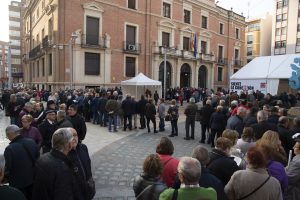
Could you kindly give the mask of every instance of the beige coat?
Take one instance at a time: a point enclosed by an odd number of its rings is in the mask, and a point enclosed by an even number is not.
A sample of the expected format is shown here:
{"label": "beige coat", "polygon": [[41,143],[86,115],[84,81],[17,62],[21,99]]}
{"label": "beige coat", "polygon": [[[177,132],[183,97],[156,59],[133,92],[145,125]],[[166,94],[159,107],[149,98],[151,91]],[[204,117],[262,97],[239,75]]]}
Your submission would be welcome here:
{"label": "beige coat", "polygon": [[[253,191],[263,183],[267,179],[269,175],[265,169],[247,169],[245,170],[236,171],[232,176],[230,180],[224,189],[227,196],[229,200],[236,200],[241,198],[247,195]],[[243,200],[282,200],[282,194],[280,185],[278,181],[274,178],[270,176],[270,179],[258,190],[250,196]]]}

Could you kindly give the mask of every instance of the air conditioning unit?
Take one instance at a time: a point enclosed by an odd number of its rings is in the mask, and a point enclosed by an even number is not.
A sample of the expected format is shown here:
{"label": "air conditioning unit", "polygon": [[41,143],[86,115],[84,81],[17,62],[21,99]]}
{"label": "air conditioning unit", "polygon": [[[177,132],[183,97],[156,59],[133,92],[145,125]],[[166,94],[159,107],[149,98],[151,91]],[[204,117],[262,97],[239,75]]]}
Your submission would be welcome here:
{"label": "air conditioning unit", "polygon": [[134,45],[128,45],[128,50],[135,51],[136,50],[136,46]]}

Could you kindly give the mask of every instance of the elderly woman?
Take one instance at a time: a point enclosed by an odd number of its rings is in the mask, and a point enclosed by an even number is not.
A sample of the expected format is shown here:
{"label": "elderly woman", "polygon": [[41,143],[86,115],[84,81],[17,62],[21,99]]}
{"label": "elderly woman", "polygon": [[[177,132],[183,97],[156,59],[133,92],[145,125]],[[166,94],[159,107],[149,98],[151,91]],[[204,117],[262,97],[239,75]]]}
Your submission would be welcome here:
{"label": "elderly woman", "polygon": [[31,125],[33,121],[33,117],[32,116],[28,114],[29,115],[25,115],[21,118],[22,128],[20,134],[27,138],[30,138],[35,141],[39,148],[40,150],[42,143],[42,137],[39,130],[35,127]]}
{"label": "elderly woman", "polygon": [[225,192],[229,200],[243,199],[252,200],[260,199],[269,200],[282,200],[282,194],[280,190],[280,185],[278,181],[274,178],[269,175],[266,169],[266,161],[262,153],[255,147],[251,147],[248,152],[246,158],[248,162],[247,170],[240,170],[235,172],[228,183],[225,187]]}
{"label": "elderly woman", "polygon": [[149,154],[151,155],[147,156],[144,162],[143,167],[143,173],[139,176],[134,179],[133,188],[135,195],[136,199],[139,200],[158,200],[159,198],[160,193],[164,191],[167,188],[165,184],[161,181],[160,176],[162,172],[163,168],[163,166],[158,155],[156,154]]}
{"label": "elderly woman", "polygon": [[299,200],[300,198],[300,138],[299,135],[296,139],[296,143],[293,148],[295,155],[296,155],[290,163],[286,171],[288,179],[288,187],[285,198],[287,200]]}
{"label": "elderly woman", "polygon": [[171,124],[172,130],[171,134],[168,136],[171,137],[178,136],[178,120],[179,116],[178,111],[178,106],[176,105],[176,101],[174,98],[171,102],[171,103],[170,107],[169,107],[167,112],[170,117]]}
{"label": "elderly woman", "polygon": [[162,137],[159,143],[156,148],[156,153],[158,154],[161,161],[163,165],[162,178],[168,187],[172,187],[174,184],[175,179],[177,172],[177,167],[179,162],[176,158],[172,157],[172,155],[174,152],[174,147],[172,142],[169,138],[165,137]]}
{"label": "elderly woman", "polygon": [[241,150],[241,152],[245,155],[249,148],[254,147],[256,145],[255,141],[255,137],[254,132],[252,127],[245,127],[243,130],[243,132],[240,139],[237,140],[237,142],[235,146],[236,148]]}

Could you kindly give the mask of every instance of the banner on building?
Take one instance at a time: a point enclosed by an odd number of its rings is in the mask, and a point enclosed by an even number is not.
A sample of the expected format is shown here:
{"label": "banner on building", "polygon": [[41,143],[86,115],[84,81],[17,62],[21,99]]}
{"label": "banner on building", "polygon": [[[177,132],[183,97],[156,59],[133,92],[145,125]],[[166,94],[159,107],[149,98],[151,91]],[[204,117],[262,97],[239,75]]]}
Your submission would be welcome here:
{"label": "banner on building", "polygon": [[262,93],[266,93],[267,87],[267,82],[264,80],[230,80],[230,91],[238,92],[239,93],[243,91],[244,92],[250,91],[251,90],[255,91],[258,90],[262,92]]}

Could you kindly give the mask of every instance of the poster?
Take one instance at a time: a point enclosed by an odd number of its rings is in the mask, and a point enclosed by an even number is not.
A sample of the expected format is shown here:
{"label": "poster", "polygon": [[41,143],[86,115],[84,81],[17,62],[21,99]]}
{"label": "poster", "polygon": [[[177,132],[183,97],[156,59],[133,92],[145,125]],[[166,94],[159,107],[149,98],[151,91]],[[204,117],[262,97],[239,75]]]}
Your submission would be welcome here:
{"label": "poster", "polygon": [[257,91],[256,90],[262,91],[261,92],[266,94],[267,88],[267,82],[264,80],[230,80],[230,91],[233,91],[239,93],[243,91],[243,92],[247,92],[251,90]]}

